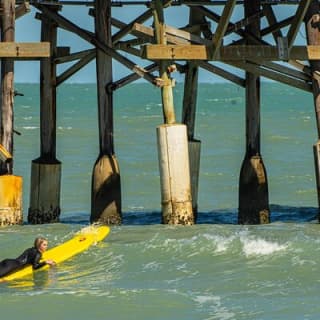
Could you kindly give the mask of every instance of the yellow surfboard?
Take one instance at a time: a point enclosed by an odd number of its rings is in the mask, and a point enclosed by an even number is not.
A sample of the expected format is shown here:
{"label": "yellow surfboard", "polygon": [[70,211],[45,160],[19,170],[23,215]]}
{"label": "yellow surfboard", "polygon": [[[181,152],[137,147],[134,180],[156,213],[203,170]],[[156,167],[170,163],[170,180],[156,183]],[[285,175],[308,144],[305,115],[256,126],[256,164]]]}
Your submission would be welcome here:
{"label": "yellow surfboard", "polygon": [[[111,229],[107,226],[96,226],[92,225],[84,228],[79,231],[73,238],[63,243],[44,252],[42,256],[42,260],[46,260],[50,259],[54,261],[58,264],[88,249],[92,245],[103,240],[109,233]],[[27,266],[22,269],[8,275],[4,277],[0,278],[0,282],[13,280],[27,276],[32,274],[34,270],[33,270],[32,266]],[[48,268],[50,266],[46,265],[41,268],[36,270],[43,270]]]}

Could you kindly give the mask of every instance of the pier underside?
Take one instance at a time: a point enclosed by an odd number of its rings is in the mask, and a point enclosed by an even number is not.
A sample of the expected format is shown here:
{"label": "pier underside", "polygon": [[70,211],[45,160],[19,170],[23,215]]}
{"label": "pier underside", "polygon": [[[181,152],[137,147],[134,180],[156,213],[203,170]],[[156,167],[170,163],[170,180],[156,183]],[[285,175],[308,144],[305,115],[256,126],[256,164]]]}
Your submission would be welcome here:
{"label": "pier underside", "polygon": [[[196,224],[201,142],[197,138],[196,126],[198,73],[204,71],[212,75],[213,80],[218,77],[244,88],[246,92],[245,115],[245,146],[239,178],[239,211],[238,222],[242,224],[269,223],[270,218],[267,169],[264,164],[260,144],[260,85],[261,77],[275,81],[313,94],[317,129],[314,152],[318,196],[320,200],[320,160],[319,156],[320,124],[319,110],[320,48],[320,3],[314,0],[286,1],[264,0],[186,1],[109,1],[105,0],[85,1],[23,1],[1,0],[1,40],[0,45],[2,97],[1,101],[0,146],[0,175],[13,175],[13,163],[8,155],[13,153],[14,60],[40,60],[39,86],[41,101],[40,155],[32,164],[38,168],[32,171],[31,199],[28,218],[31,223],[55,222],[59,220],[60,206],[61,163],[56,157],[56,127],[57,87],[66,81],[90,62],[95,60],[97,73],[99,148],[92,173],[91,221],[118,225],[122,222],[121,199],[121,172],[115,152],[113,136],[113,111],[114,105],[113,92],[141,78],[159,89],[162,100],[163,123],[157,127],[159,168],[161,187],[161,210],[164,224]],[[15,42],[15,21],[32,13],[40,25],[39,32],[41,43]],[[177,117],[174,102],[174,76],[176,72],[185,75],[182,115]],[[86,44],[84,50],[74,51],[69,43],[59,43],[58,32],[65,32],[77,37]],[[71,6],[76,9],[87,8],[87,15],[82,26],[72,20],[64,9]],[[116,63],[126,70],[126,76],[120,76],[114,67]],[[50,194],[43,191],[44,186],[51,190]],[[87,19],[93,27],[87,30]],[[22,210],[21,204],[14,205]]]}

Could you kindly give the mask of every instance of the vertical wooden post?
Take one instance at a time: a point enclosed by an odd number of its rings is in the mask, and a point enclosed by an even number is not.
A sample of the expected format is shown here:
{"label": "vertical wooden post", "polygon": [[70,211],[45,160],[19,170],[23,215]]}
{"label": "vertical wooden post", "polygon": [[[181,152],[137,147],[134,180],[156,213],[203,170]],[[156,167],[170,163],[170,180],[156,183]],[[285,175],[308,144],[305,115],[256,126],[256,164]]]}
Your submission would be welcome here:
{"label": "vertical wooden post", "polygon": [[[159,64],[160,76],[164,85],[161,90],[162,98],[164,120],[165,124],[158,126],[157,131],[161,188],[162,212],[162,222],[168,224],[194,224],[194,217],[192,207],[191,185],[190,176],[188,146],[186,125],[176,123],[175,113],[173,101],[172,84],[171,80],[168,74],[168,62],[159,60]],[[163,4],[161,0],[155,0],[153,3],[156,42],[160,44],[166,44],[166,38],[164,21]]]}
{"label": "vertical wooden post", "polygon": [[[14,95],[14,60],[9,58],[5,58],[1,60],[1,142],[0,142],[9,153],[13,154],[13,129],[14,117],[13,113]],[[9,0],[1,0],[1,8],[3,11],[1,15],[1,42],[15,42],[15,1]],[[12,174],[13,166],[12,162],[7,163],[5,162],[1,162],[1,174]]]}
{"label": "vertical wooden post", "polygon": [[[318,140],[313,147],[314,154],[315,168],[316,184],[317,188],[318,204],[318,218],[320,221],[320,60],[312,60],[309,61],[311,69],[312,75],[312,82],[314,102],[314,106],[315,110]],[[320,45],[320,5],[318,1],[312,1],[305,16],[304,20],[306,29],[307,41],[308,45]]]}
{"label": "vertical wooden post", "polygon": [[[96,68],[97,72],[99,132],[99,138],[100,154],[94,166],[92,178],[91,218],[91,222],[97,221],[108,224],[120,224],[122,219],[121,214],[121,187],[120,174],[118,162],[114,153],[113,128],[113,93],[111,89],[112,79],[112,58],[97,48]],[[111,0],[95,0],[95,30],[97,40],[111,47],[112,45],[111,22]]]}
{"label": "vertical wooden post", "polygon": [[[30,205],[28,213],[28,221],[33,224],[40,223],[50,223],[59,221],[60,210],[61,162],[56,159],[56,66],[52,58],[56,55],[57,32],[57,25],[49,17],[42,17],[41,23],[41,41],[49,41],[51,44],[51,58],[42,58],[40,64],[40,144],[40,157],[32,161],[31,174],[30,199]],[[58,10],[52,6],[50,10]]]}
{"label": "vertical wooden post", "polygon": [[[239,209],[238,222],[241,224],[250,224],[269,223],[270,218],[268,198],[268,185],[266,172],[260,152],[260,78],[250,72],[246,72],[246,152],[244,160],[241,167],[239,183]],[[260,11],[260,0],[244,0],[245,17],[249,17]],[[260,35],[260,20],[257,20],[246,27],[246,31],[256,35],[258,38]]]}
{"label": "vertical wooden post", "polygon": [[[23,223],[22,202],[22,177],[12,175],[13,171],[13,161],[0,161],[0,226],[4,225],[19,224]],[[14,98],[14,60],[9,58],[5,58],[1,60],[1,110],[0,114],[1,118],[0,129],[0,143],[6,152],[11,155],[13,154],[13,132],[14,114],[13,110]],[[1,42],[15,42],[15,0],[1,0]]]}
{"label": "vertical wooden post", "polygon": [[[195,139],[194,136],[195,127],[196,109],[198,89],[198,78],[199,68],[196,62],[188,61],[185,78],[183,103],[182,114],[182,121],[187,127],[188,144],[189,154],[189,161],[192,197],[192,204],[194,216],[196,221],[198,209],[198,188],[200,167],[200,163],[201,141]],[[190,10],[189,25],[204,23],[204,16],[199,11],[194,9],[191,6]]]}

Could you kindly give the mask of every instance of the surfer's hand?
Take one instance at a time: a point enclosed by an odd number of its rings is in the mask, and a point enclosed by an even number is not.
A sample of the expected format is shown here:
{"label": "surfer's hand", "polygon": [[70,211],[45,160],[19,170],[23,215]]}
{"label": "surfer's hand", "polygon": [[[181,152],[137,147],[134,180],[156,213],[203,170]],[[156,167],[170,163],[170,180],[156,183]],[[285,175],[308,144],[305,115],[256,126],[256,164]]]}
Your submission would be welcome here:
{"label": "surfer's hand", "polygon": [[45,260],[46,264],[51,265],[49,266],[53,266],[57,264],[52,260],[46,260],[46,262]]}

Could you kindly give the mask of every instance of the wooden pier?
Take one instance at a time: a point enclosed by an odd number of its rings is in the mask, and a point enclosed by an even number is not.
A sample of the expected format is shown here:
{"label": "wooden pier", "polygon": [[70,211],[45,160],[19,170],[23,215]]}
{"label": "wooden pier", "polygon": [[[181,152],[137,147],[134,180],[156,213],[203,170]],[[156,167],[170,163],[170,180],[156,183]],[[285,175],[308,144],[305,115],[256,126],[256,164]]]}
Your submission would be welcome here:
{"label": "wooden pier", "polygon": [[[113,93],[120,88],[141,78],[158,88],[162,99],[163,123],[156,127],[161,191],[162,223],[190,225],[196,223],[201,143],[196,136],[195,120],[197,107],[197,90],[199,69],[203,69],[230,82],[245,88],[246,96],[246,128],[244,157],[239,175],[239,204],[238,223],[243,224],[269,223],[270,217],[267,173],[261,153],[260,138],[260,77],[267,78],[313,94],[318,135],[314,147],[315,169],[319,207],[320,206],[320,3],[314,0],[288,1],[276,0],[190,0],[115,1],[103,0],[83,1],[79,0],[43,1],[0,0],[1,34],[0,50],[1,68],[0,175],[0,225],[22,223],[22,178],[14,175],[13,165],[14,101],[14,61],[19,60],[40,60],[39,88],[40,94],[40,155],[32,161],[28,223],[49,223],[59,221],[60,210],[61,168],[63,164],[56,158],[56,114],[57,88],[95,58],[97,72],[96,76],[99,137],[99,153],[93,166],[91,196],[91,222],[99,222],[107,224],[120,224],[122,220],[121,197],[121,178],[119,165],[115,152],[113,137]],[[15,43],[15,21],[33,12],[42,25],[39,31],[41,43]],[[64,16],[63,6],[84,6],[88,8],[87,19],[93,20],[94,30],[87,30]],[[185,74],[182,123],[177,123],[174,102],[174,72]],[[92,48],[75,53],[68,43],[58,43],[57,33],[59,29],[66,30],[88,43]],[[166,9],[179,11],[179,20],[184,19],[184,27],[166,23]],[[120,18],[114,14],[113,8],[130,10],[133,6],[140,9],[140,13],[128,22],[124,13]],[[118,62],[129,71],[126,77],[113,79],[113,61]],[[57,65],[71,62],[72,66],[57,74]],[[306,43],[297,43],[297,32],[306,34]],[[244,76],[240,76],[239,70],[244,71]]]}

